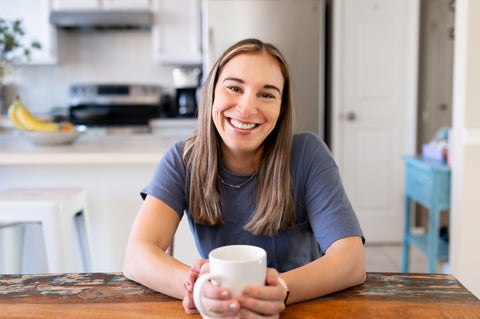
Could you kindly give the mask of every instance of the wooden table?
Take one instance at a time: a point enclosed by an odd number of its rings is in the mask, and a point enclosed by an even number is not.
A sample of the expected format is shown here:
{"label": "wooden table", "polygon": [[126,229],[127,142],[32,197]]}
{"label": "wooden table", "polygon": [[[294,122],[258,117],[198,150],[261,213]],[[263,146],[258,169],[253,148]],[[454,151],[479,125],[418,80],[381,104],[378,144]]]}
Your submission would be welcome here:
{"label": "wooden table", "polygon": [[[0,275],[0,318],[187,318],[199,318],[199,315],[186,315],[180,301],[153,291],[129,280],[119,273],[96,273],[90,274],[8,275]],[[366,282],[359,286],[321,298],[288,306],[282,314],[282,318],[440,318],[480,318],[480,301],[460,284],[453,276],[438,274],[408,274],[368,273]]]}

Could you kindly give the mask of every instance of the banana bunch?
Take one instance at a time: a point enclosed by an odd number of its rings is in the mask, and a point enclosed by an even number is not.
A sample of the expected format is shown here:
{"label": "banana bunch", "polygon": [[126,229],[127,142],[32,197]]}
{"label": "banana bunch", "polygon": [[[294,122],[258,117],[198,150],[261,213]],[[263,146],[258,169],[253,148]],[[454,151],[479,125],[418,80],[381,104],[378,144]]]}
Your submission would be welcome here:
{"label": "banana bunch", "polygon": [[32,114],[29,110],[20,100],[17,96],[13,103],[10,106],[8,110],[8,115],[10,119],[18,130],[28,130],[48,132],[61,131],[61,130],[65,131],[73,129],[74,125],[68,122],[57,123],[45,122],[40,119]]}

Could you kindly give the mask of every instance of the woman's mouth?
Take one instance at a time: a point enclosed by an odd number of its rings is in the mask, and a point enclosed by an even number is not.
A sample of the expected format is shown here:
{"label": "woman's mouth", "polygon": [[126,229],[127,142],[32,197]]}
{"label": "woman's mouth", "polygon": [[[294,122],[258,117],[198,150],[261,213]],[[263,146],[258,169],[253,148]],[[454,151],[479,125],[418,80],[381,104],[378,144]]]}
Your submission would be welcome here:
{"label": "woman's mouth", "polygon": [[258,125],[254,123],[246,123],[238,121],[234,119],[230,118],[229,121],[230,124],[235,127],[241,129],[249,130],[254,128]]}

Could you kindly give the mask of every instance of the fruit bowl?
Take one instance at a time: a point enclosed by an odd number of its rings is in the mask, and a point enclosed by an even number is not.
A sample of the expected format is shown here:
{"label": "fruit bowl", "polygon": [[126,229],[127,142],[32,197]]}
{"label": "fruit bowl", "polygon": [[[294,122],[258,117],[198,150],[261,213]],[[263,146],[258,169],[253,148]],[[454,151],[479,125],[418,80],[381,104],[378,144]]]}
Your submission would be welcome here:
{"label": "fruit bowl", "polygon": [[80,136],[84,134],[86,130],[86,127],[82,125],[79,125],[70,130],[62,131],[63,130],[58,131],[48,132],[41,131],[23,130],[18,131],[22,136],[31,142],[36,145],[61,145],[70,144],[77,140]]}

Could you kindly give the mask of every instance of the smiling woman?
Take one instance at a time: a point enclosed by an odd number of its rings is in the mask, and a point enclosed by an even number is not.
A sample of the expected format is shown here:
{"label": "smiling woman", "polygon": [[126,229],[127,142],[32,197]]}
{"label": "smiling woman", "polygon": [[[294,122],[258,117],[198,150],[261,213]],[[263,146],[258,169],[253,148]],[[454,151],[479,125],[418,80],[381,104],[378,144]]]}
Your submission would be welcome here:
{"label": "smiling woman", "polygon": [[[227,169],[234,173],[241,174],[248,174],[257,171],[260,165],[263,141],[273,130],[279,117],[281,106],[281,89],[283,89],[284,80],[278,62],[266,53],[255,55],[240,55],[233,58],[222,70],[215,91],[215,98],[212,110],[212,117],[216,128],[221,137],[222,157]],[[249,159],[254,159],[253,166]]]}
{"label": "smiling woman", "polygon": [[215,312],[232,313],[250,316],[264,315],[277,317],[287,304],[310,299],[359,284],[365,280],[365,265],[362,241],[363,235],[353,210],[343,189],[336,165],[326,146],[319,137],[311,133],[292,134],[292,110],[290,78],[286,62],[281,53],[273,46],[255,39],[248,39],[239,42],[227,50],[214,65],[204,84],[199,105],[199,127],[191,137],[172,146],[160,162],[150,183],[140,194],[145,200],[133,226],[126,252],[124,272],[127,277],[166,294],[182,299],[187,313],[197,312],[191,295],[198,276],[208,270],[208,261],[200,259],[190,268],[165,253],[185,210],[201,257],[207,258],[211,250],[221,246],[246,244],[261,247],[267,252],[267,273],[264,287],[245,287],[239,297],[233,298],[229,290],[206,282],[201,297]]}

